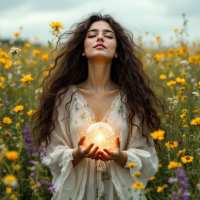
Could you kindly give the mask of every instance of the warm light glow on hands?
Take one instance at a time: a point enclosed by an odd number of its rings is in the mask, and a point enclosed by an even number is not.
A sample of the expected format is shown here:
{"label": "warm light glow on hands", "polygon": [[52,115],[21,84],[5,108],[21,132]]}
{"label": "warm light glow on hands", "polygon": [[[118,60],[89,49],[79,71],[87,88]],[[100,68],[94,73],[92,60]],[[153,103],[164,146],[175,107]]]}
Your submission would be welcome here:
{"label": "warm light glow on hands", "polygon": [[101,153],[102,151],[102,154],[95,160],[101,159],[103,161],[113,160],[117,159],[120,153],[120,143],[119,138],[117,135],[114,148],[110,149],[111,150],[106,149],[102,149],[104,150],[99,152]]}

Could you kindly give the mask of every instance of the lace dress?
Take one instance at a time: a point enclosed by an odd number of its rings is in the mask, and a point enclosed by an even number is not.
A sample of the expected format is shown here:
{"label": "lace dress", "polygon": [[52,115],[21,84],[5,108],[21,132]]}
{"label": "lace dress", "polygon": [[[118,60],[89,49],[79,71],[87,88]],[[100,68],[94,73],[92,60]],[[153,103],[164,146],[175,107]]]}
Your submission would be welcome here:
{"label": "lace dress", "polygon": [[[51,144],[45,148],[46,156],[41,158],[42,162],[47,165],[50,169],[53,177],[52,182],[56,191],[53,195],[52,200],[98,200],[97,190],[98,192],[97,177],[97,162],[89,158],[84,159],[74,167],[72,163],[73,158],[72,153],[73,150],[78,147],[78,141],[84,134],[87,129],[91,124],[96,123],[94,114],[91,109],[87,106],[87,102],[82,95],[77,92],[78,88],[74,85],[71,85],[66,93],[62,95],[63,99],[62,103],[57,107],[58,116],[55,122],[55,128],[51,133]],[[126,149],[124,149],[126,140],[128,136],[128,122],[127,111],[124,104],[121,101],[121,91],[118,96],[116,96],[102,121],[110,125],[114,130],[117,138],[118,135],[121,142],[121,149],[127,153],[127,161],[126,166],[122,167],[113,161],[106,161],[106,170],[101,173],[101,178],[104,188],[103,195],[98,199],[103,200],[129,200],[132,195],[133,200],[147,200],[144,194],[140,199],[139,195],[141,191],[131,188],[135,181],[133,180],[132,173],[141,172],[141,176],[138,178],[138,182],[142,182],[145,188],[148,181],[158,170],[158,156],[157,158],[155,147],[147,145],[145,138],[141,137],[139,133],[138,128],[134,125],[131,136],[132,136]],[[132,172],[130,170],[127,164],[131,162],[137,163]],[[140,121],[136,114],[133,122],[139,126]],[[58,103],[58,98],[54,106],[53,119],[55,119],[55,110]],[[149,136],[150,141],[153,145],[154,142],[151,136]],[[71,101],[71,103],[67,105],[65,110],[65,104]],[[70,111],[70,117],[67,115]]]}

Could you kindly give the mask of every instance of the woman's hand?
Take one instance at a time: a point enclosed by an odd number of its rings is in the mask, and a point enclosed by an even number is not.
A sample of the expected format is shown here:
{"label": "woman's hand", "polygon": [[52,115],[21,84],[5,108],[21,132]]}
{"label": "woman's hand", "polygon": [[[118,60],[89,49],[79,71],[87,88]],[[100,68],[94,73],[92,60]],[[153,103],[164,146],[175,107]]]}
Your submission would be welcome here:
{"label": "woman's hand", "polygon": [[[120,152],[120,144],[119,137],[116,137],[116,140],[115,145],[111,150],[110,148],[110,152],[108,149],[103,149],[104,153],[103,151],[102,153],[99,157],[98,159],[101,159],[102,161],[115,160],[117,159],[120,154],[121,150]],[[101,154],[101,151],[100,152]]]}
{"label": "woman's hand", "polygon": [[97,151],[99,148],[98,146],[96,147],[91,151],[92,146],[93,148],[94,143],[91,143],[88,147],[85,142],[86,136],[84,136],[79,140],[78,145],[78,153],[81,158],[89,158],[93,159],[97,158],[100,154],[100,151],[97,152]]}

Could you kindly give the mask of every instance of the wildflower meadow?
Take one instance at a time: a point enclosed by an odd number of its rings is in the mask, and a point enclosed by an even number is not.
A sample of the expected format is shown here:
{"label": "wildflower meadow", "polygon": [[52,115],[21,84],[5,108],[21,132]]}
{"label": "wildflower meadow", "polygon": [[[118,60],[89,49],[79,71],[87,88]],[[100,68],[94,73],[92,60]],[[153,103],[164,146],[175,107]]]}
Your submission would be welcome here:
{"label": "wildflower meadow", "polygon": [[[146,187],[139,181],[140,171],[132,175],[134,184],[127,188],[127,195],[131,188],[143,192],[148,200],[177,200],[181,199],[186,200],[190,199],[195,200],[200,199],[200,94],[200,43],[188,38],[186,14],[182,13],[183,25],[180,31],[175,26],[171,34],[175,36],[177,40],[169,47],[162,46],[162,36],[156,36],[153,41],[148,41],[152,44],[150,48],[144,48],[145,54],[142,59],[143,67],[156,82],[164,87],[164,93],[161,87],[154,87],[157,94],[164,96],[168,105],[168,111],[173,114],[173,117],[164,114],[158,110],[162,122],[161,126],[165,128],[167,133],[161,129],[150,134],[160,144],[160,148],[156,145],[157,154],[159,159],[159,166],[158,171],[155,176],[151,177]],[[32,44],[27,40],[24,42],[21,37],[23,27],[21,27],[13,33],[16,39],[13,44],[1,42],[0,47],[0,200],[36,200],[51,199],[52,195],[55,191],[53,184],[51,183],[52,177],[49,168],[41,163],[41,158],[46,155],[43,151],[45,144],[41,143],[40,147],[35,147],[32,136],[31,121],[31,117],[38,105],[38,98],[42,92],[40,85],[45,77],[49,75],[49,70],[53,65],[49,58],[49,54],[54,49],[56,42],[64,27],[60,22],[52,22],[49,27],[52,40],[47,42],[47,46]],[[143,47],[143,43],[150,33],[145,31],[144,35],[139,36],[137,45]],[[129,163],[130,169],[134,168],[137,163]],[[130,196],[128,200],[133,198]]]}

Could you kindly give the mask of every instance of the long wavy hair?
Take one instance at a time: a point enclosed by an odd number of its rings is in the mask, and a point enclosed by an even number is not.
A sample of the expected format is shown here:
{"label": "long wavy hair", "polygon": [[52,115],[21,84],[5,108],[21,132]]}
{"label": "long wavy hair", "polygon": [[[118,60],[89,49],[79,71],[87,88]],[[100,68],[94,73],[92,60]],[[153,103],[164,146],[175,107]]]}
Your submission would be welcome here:
{"label": "long wavy hair", "polygon": [[[51,143],[50,133],[55,127],[52,117],[54,105],[55,105],[55,98],[59,91],[63,90],[58,96],[60,105],[62,101],[61,96],[68,91],[70,85],[81,83],[87,79],[88,75],[87,57],[81,55],[84,47],[84,40],[88,30],[93,23],[100,20],[108,23],[112,28],[116,34],[118,58],[113,58],[111,68],[110,76],[112,81],[115,82],[126,97],[127,101],[123,102],[129,112],[128,118],[130,126],[126,146],[130,137],[133,126],[138,126],[132,122],[136,113],[141,120],[142,128],[146,122],[146,124],[151,132],[161,129],[168,133],[164,128],[160,127],[161,122],[157,108],[160,109],[166,114],[167,110],[165,99],[155,93],[150,87],[154,83],[158,86],[164,87],[155,83],[143,68],[141,48],[134,43],[133,39],[133,35],[131,31],[125,28],[113,19],[113,17],[107,14],[103,15],[100,13],[93,13],[84,20],[71,26],[69,31],[65,32],[59,36],[56,48],[52,53],[57,52],[54,61],[53,67],[49,68],[43,71],[49,71],[49,75],[43,79],[42,85],[43,91],[39,98],[39,105],[36,111],[32,116],[31,123],[33,126],[34,141],[37,147],[43,142],[45,142],[47,147]],[[146,137],[146,144],[151,145],[148,137],[150,133],[142,129],[142,137]],[[68,39],[62,43],[60,41],[64,38]],[[65,107],[73,100],[71,96],[71,101],[66,104]],[[156,140],[154,140],[155,144],[158,144]],[[57,51],[58,46],[61,48]],[[123,96],[121,98],[122,101]]]}

